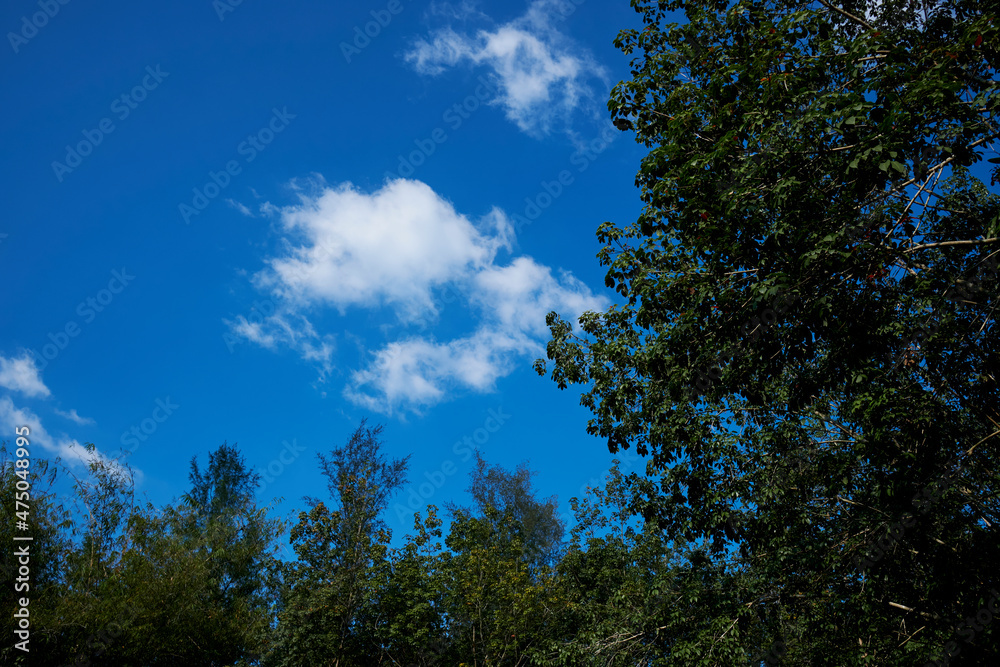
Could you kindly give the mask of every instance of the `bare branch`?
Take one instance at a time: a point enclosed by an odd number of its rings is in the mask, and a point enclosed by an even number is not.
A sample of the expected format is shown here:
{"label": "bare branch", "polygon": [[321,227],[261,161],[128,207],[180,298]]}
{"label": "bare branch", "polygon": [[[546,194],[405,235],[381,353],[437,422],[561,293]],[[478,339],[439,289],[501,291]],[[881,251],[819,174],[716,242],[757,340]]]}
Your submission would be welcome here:
{"label": "bare branch", "polygon": [[959,240],[955,241],[946,241],[942,242],[918,245],[904,251],[905,254],[919,250],[936,247],[945,246],[968,245],[974,245],[994,243],[1000,240],[1000,236],[987,239]]}
{"label": "bare branch", "polygon": [[820,3],[832,10],[837,12],[856,22],[870,30],[876,29],[866,21],[845,11],[831,4],[825,0],[819,0]]}

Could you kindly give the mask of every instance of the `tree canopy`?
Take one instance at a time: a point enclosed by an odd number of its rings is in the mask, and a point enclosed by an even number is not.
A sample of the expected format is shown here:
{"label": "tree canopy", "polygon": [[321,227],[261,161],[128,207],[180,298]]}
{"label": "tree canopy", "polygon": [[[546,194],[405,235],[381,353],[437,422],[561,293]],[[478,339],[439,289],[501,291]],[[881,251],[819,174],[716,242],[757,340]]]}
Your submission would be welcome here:
{"label": "tree canopy", "polygon": [[[649,458],[646,475],[630,475],[631,509],[656,522],[671,539],[708,540],[717,559],[737,545],[753,580],[773,582],[744,601],[771,621],[770,634],[785,643],[788,664],[912,664],[941,656],[958,620],[987,604],[998,539],[998,421],[996,304],[1000,203],[979,162],[996,158],[998,36],[996,2],[883,3],[872,13],[867,3],[695,2],[633,2],[645,28],[622,31],[615,44],[632,58],[632,78],[616,85],[608,105],[616,124],[650,149],[635,179],[646,208],[634,224],[603,223],[598,230],[607,285],[619,291],[624,303],[580,318],[581,334],[553,312],[548,366],[535,364],[561,386],[585,384],[582,403],[594,412],[587,431],[605,438],[611,452],[632,446]],[[994,631],[985,630],[960,648],[961,664],[978,664],[998,651]],[[686,24],[668,23],[674,10],[684,10]]]}

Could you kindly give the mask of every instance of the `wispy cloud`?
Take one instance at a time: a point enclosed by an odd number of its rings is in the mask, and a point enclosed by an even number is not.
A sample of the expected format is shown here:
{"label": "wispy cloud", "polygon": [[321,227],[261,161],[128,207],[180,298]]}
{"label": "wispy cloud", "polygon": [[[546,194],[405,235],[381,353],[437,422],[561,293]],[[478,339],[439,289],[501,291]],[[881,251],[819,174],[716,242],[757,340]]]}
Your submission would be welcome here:
{"label": "wispy cloud", "polygon": [[48,397],[51,392],[42,381],[40,371],[36,366],[34,360],[29,353],[25,352],[18,358],[6,358],[0,354],[0,386],[10,390],[20,392],[30,397],[40,396]]}
{"label": "wispy cloud", "polygon": [[[403,327],[434,319],[438,314],[434,293],[445,288],[458,295],[472,324],[471,333],[441,342],[430,336],[405,335],[368,353],[367,365],[352,372],[343,394],[353,402],[384,413],[420,411],[463,391],[487,391],[532,355],[544,354],[545,314],[553,309],[575,317],[587,310],[603,309],[607,302],[567,272],[554,275],[551,269],[524,255],[503,264],[498,257],[512,249],[514,231],[505,214],[496,208],[474,222],[422,182],[399,179],[370,194],[358,191],[351,185],[323,186],[311,195],[301,194],[297,205],[280,209],[281,224],[286,234],[286,252],[267,261],[267,268],[254,276],[255,285],[279,298],[280,307],[269,317],[252,323],[243,318],[228,323],[233,333],[266,348],[295,347],[294,335],[309,340],[321,339],[302,313],[327,306],[345,315],[349,309],[389,309]],[[329,358],[318,352],[313,360]]]}
{"label": "wispy cloud", "polygon": [[597,81],[607,87],[608,74],[589,53],[573,44],[558,28],[555,22],[576,6],[567,0],[534,0],[523,15],[505,24],[477,31],[474,35],[457,31],[450,25],[434,30],[427,38],[418,39],[403,57],[420,73],[434,76],[461,65],[482,66],[490,69],[500,91],[493,103],[503,107],[508,118],[527,134],[538,137],[548,134],[558,125],[571,134],[572,116],[580,110],[595,118],[601,105],[592,85]]}
{"label": "wispy cloud", "polygon": [[333,335],[319,335],[310,321],[306,316],[296,311],[302,302],[285,303],[273,313],[254,322],[241,314],[234,320],[224,319],[223,322],[229,327],[233,334],[268,349],[274,350],[281,346],[294,350],[304,359],[315,363],[320,371],[320,380],[324,381],[333,369],[333,355],[336,348]]}
{"label": "wispy cloud", "polygon": [[[29,430],[28,438],[32,445],[47,451],[51,456],[71,463],[85,465],[96,458],[124,472],[116,462],[98,451],[90,452],[77,440],[64,434],[57,437],[51,434],[43,425],[40,418],[30,409],[17,407],[10,396],[0,396],[0,433],[15,433],[16,428],[27,426]],[[0,355],[0,387],[21,393],[29,397],[51,397],[51,392],[42,381],[40,372],[30,354],[26,352],[19,357],[9,358]],[[74,408],[68,412],[56,409],[55,413],[80,425],[95,424],[94,420],[79,415]],[[142,481],[142,471],[134,470],[136,482]]]}
{"label": "wispy cloud", "polygon": [[255,217],[251,210],[244,204],[240,202],[234,200],[230,198],[227,198],[226,201],[230,206],[238,211],[245,216],[250,217]]}
{"label": "wispy cloud", "polygon": [[67,461],[85,464],[98,454],[92,454],[76,440],[64,435],[58,438],[53,436],[44,428],[39,417],[29,409],[16,407],[10,397],[4,395],[0,400],[0,427],[6,433],[14,433],[15,427],[28,426],[30,431],[29,439],[32,445],[38,445],[53,455]]}
{"label": "wispy cloud", "polygon": [[57,409],[53,411],[58,415],[68,419],[80,425],[91,425],[95,424],[95,420],[80,416],[74,408],[68,412]]}

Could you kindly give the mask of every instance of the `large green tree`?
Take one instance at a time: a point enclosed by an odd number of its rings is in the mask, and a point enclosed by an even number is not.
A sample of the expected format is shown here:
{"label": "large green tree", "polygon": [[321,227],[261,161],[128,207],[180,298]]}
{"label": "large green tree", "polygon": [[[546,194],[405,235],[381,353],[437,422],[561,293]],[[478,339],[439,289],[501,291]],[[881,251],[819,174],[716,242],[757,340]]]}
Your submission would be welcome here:
{"label": "large green tree", "polygon": [[209,454],[208,468],[204,471],[199,468],[196,458],[192,458],[189,476],[191,490],[183,496],[181,507],[172,515],[176,530],[189,538],[193,549],[202,550],[211,567],[211,577],[219,589],[219,599],[226,608],[250,602],[256,607],[265,608],[272,601],[266,574],[273,563],[273,545],[285,527],[278,521],[266,518],[267,509],[256,507],[256,491],[260,483],[260,476],[249,468],[236,446],[225,443]]}
{"label": "large green tree", "polygon": [[[606,439],[611,452],[632,446],[649,458],[646,476],[631,475],[632,509],[657,522],[670,539],[709,540],[720,559],[735,540],[754,581],[773,581],[741,602],[771,624],[772,641],[788,636],[784,664],[911,665],[953,652],[952,664],[979,664],[1000,650],[994,625],[959,634],[955,627],[987,605],[1000,546],[998,352],[996,309],[1000,200],[990,189],[982,159],[1000,162],[990,148],[997,136],[997,2],[867,2],[633,1],[645,28],[621,31],[616,43],[632,59],[632,77],[615,87],[608,105],[616,124],[650,149],[635,179],[645,208],[635,224],[604,223],[598,230],[607,285],[621,293],[623,303],[581,318],[582,335],[555,314],[550,314],[552,377],[561,386],[585,384],[582,402],[595,413],[587,430]],[[680,9],[688,21],[670,23]]]}
{"label": "large green tree", "polygon": [[623,667],[637,665],[741,665],[750,656],[744,636],[751,634],[747,622],[737,629],[726,619],[737,614],[743,577],[727,562],[711,562],[700,547],[668,543],[655,521],[636,520],[629,510],[629,489],[616,461],[603,488],[590,488],[583,499],[570,499],[576,520],[568,547],[556,568],[558,612],[555,620],[542,636],[544,650],[539,652],[540,665],[611,665]]}
{"label": "large green tree", "polygon": [[530,664],[533,650],[544,638],[553,610],[550,604],[551,578],[547,569],[529,572],[529,559],[525,557],[525,527],[510,507],[502,511],[490,505],[479,515],[458,509],[453,516],[446,544],[448,548],[442,568],[446,578],[443,607],[450,653],[444,664],[524,666]]}
{"label": "large green tree", "polygon": [[443,659],[451,650],[452,643],[447,636],[445,603],[448,581],[445,555],[441,548],[442,522],[437,516],[437,508],[432,505],[427,507],[427,515],[422,519],[418,512],[414,517],[414,533],[407,535],[403,548],[391,551],[391,571],[385,586],[378,596],[377,615],[386,620],[378,629],[378,643],[383,652],[380,656],[386,663],[422,667],[450,664]]}
{"label": "large green tree", "polygon": [[291,541],[298,559],[284,566],[277,627],[265,657],[265,664],[295,666],[305,664],[320,666],[371,665],[385,659],[381,639],[390,620],[378,615],[378,601],[390,578],[389,545],[391,534],[382,517],[392,495],[405,485],[409,457],[388,460],[383,451],[382,426],[368,427],[364,420],[345,445],[319,457],[321,470],[326,478],[333,508],[316,499],[307,498],[311,510],[300,512],[298,522],[291,530]]}

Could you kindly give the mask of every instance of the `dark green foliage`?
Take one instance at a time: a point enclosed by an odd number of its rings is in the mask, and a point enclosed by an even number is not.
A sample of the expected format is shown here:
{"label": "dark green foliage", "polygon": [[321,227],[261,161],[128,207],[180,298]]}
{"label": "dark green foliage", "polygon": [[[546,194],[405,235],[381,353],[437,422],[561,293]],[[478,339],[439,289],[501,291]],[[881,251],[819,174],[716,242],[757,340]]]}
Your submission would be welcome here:
{"label": "dark green foliage", "polygon": [[[32,634],[30,664],[89,664],[115,667],[181,664],[215,666],[252,664],[269,623],[264,575],[270,565],[269,551],[280,532],[280,523],[266,518],[253,504],[253,480],[245,486],[240,502],[217,503],[210,513],[166,506],[161,511],[136,501],[131,469],[121,461],[101,457],[93,446],[87,446],[92,456],[85,477],[66,471],[75,481],[72,496],[57,502],[41,478],[59,465],[33,459],[32,521],[37,542],[32,547],[31,580]],[[210,458],[226,465],[214,466],[206,477],[192,476],[194,498],[220,497],[225,477],[248,479],[240,456],[225,445]],[[16,653],[5,653],[4,664],[15,664]],[[4,482],[10,481],[10,465],[4,460]]]}
{"label": "dark green foliage", "polygon": [[[826,2],[636,2],[646,28],[621,32],[616,44],[633,59],[631,79],[616,86],[608,108],[650,151],[635,179],[646,208],[634,225],[602,224],[598,230],[608,285],[619,291],[625,303],[581,318],[582,338],[555,314],[550,314],[552,377],[560,386],[585,384],[582,402],[595,413],[587,432],[606,438],[610,452],[632,446],[649,457],[648,477],[630,476],[631,508],[664,529],[669,540],[708,540],[712,559],[724,558],[734,539],[755,590],[744,602],[769,631],[754,648],[762,653],[776,637],[788,645],[783,665],[922,665],[952,638],[956,621],[982,605],[1000,548],[997,461],[1000,450],[996,297],[1000,199],[969,169],[998,135],[995,71],[1000,40],[996,2],[884,3],[872,18],[861,1],[835,10]],[[975,665],[1000,650],[995,629],[985,629],[951,663]],[[878,541],[898,523],[910,524],[878,554]],[[690,22],[670,25],[666,11],[683,9]],[[914,505],[926,488],[936,503]],[[932,484],[962,466],[948,483]]]}
{"label": "dark green foliage", "polygon": [[[509,472],[497,465],[489,466],[479,451],[475,449],[475,467],[471,474],[471,483],[468,490],[480,515],[485,517],[490,507],[496,510],[502,515],[509,510],[511,517],[523,528],[524,558],[532,572],[545,565],[553,565],[558,558],[565,528],[558,516],[557,498],[553,497],[540,501],[535,499],[530,478],[535,474],[522,462],[514,472]],[[447,507],[453,512],[462,509],[453,503]],[[500,526],[494,526],[496,533],[501,530]],[[471,511],[464,509],[465,516]]]}
{"label": "dark green foliage", "polygon": [[265,585],[260,573],[270,562],[270,543],[276,534],[277,524],[266,519],[263,511],[255,507],[256,490],[259,485],[259,475],[250,471],[235,446],[224,444],[209,455],[208,471],[200,472],[196,460],[192,458],[190,478],[192,490],[183,497],[184,507],[182,511],[173,513],[171,517],[180,533],[191,542],[193,551],[202,549],[211,564],[212,578],[217,583],[224,608],[230,608],[241,600],[263,604],[266,598]]}
{"label": "dark green foliage", "polygon": [[371,656],[382,653],[380,639],[386,619],[373,612],[392,571],[387,557],[390,532],[381,518],[393,493],[404,486],[408,458],[387,462],[381,451],[381,425],[370,429],[363,421],[347,444],[331,451],[330,456],[319,455],[321,469],[326,478],[335,509],[330,511],[323,502],[307,498],[311,511],[299,513],[299,521],[291,530],[291,541],[298,559],[282,568],[283,581],[277,630],[265,656],[266,665],[370,665]]}
{"label": "dark green foliage", "polygon": [[[595,488],[582,503],[573,502],[577,523],[570,543],[564,544],[555,499],[536,499],[526,465],[512,472],[479,460],[469,478],[475,509],[454,508],[446,537],[434,506],[415,516],[414,530],[400,549],[391,549],[381,516],[393,491],[404,485],[406,460],[385,461],[378,430],[362,426],[347,445],[320,459],[335,491],[332,510],[320,501],[301,514],[290,535],[297,560],[278,564],[272,556],[280,526],[253,506],[256,483],[236,449],[225,444],[210,455],[207,472],[192,465],[192,487],[181,506],[157,509],[136,501],[128,465],[94,456],[87,477],[78,477],[73,497],[86,510],[74,519],[55,509],[43,493],[38,496],[39,584],[33,615],[32,658],[45,664],[160,665],[526,665],[670,664],[678,659],[706,665],[735,660],[747,651],[736,632],[720,643],[714,636],[737,607],[739,578],[690,549],[670,550],[653,522],[636,527],[627,515],[624,479],[615,469],[606,492]],[[558,554],[543,561],[537,553]]]}
{"label": "dark green foliage", "polygon": [[[20,468],[15,466],[17,446],[10,452],[5,441],[0,446],[0,492],[2,496],[2,527],[0,531],[5,545],[3,558],[0,562],[0,583],[3,587],[3,602],[6,613],[3,626],[4,636],[8,639],[0,649],[0,664],[29,664],[28,655],[14,648],[14,643],[21,640],[13,634],[18,624],[12,613],[21,606],[15,603],[25,597],[29,599],[29,619],[32,624],[30,651],[46,640],[39,637],[39,626],[52,619],[43,602],[57,593],[61,575],[66,565],[69,543],[67,535],[70,524],[68,513],[62,508],[54,491],[58,468],[50,462],[37,457],[38,450],[28,445],[30,467]],[[29,550],[28,577],[20,575],[20,559],[14,552],[28,543]],[[27,517],[28,530],[18,530],[15,522]],[[14,541],[14,536],[31,537],[30,541]],[[20,491],[18,481],[22,489],[27,481],[28,488]],[[19,499],[23,504],[15,505]]]}

